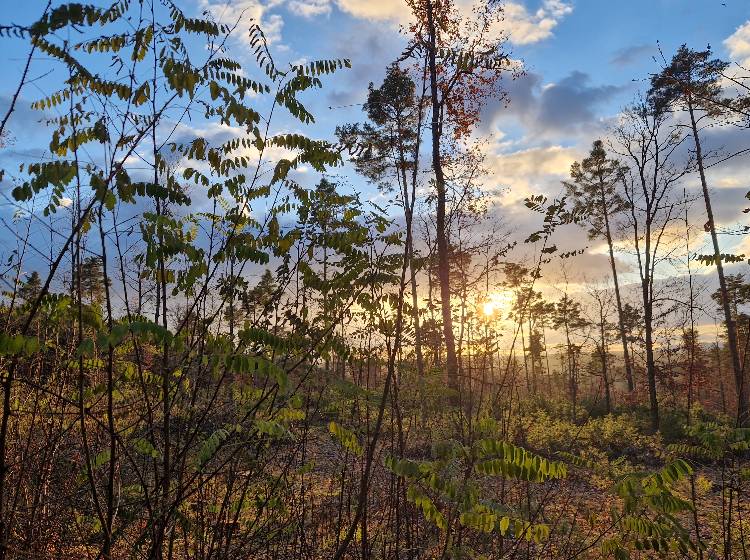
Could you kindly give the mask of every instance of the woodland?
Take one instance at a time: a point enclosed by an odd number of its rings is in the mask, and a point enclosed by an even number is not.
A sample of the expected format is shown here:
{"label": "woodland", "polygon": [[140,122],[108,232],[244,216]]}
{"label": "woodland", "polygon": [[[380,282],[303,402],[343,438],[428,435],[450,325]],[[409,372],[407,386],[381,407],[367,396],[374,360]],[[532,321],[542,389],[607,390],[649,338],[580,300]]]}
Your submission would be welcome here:
{"label": "woodland", "polygon": [[[323,93],[331,76],[352,71],[348,58],[281,62],[260,25],[226,24],[207,12],[197,16],[175,0],[119,0],[111,4],[48,3],[31,23],[0,22],[0,41],[23,42],[25,68],[0,116],[0,153],[25,131],[12,128],[13,116],[29,98],[49,138],[39,159],[0,170],[3,231],[16,249],[1,254],[0,345],[0,560],[23,559],[645,559],[650,558],[747,559],[750,547],[750,381],[750,285],[746,256],[727,250],[728,235],[748,235],[747,225],[716,224],[710,171],[748,157],[747,150],[720,154],[701,145],[708,129],[728,126],[750,136],[750,70],[703,47],[662,52],[606,136],[590,138],[590,151],[573,164],[557,198],[531,194],[513,212],[527,215],[534,231],[520,234],[503,230],[496,201],[482,189],[481,119],[486,103],[515,103],[506,86],[525,72],[507,47],[502,3],[487,1],[466,12],[449,0],[404,0],[413,22],[402,27],[403,51],[368,88],[358,122],[341,122],[325,139],[304,132],[316,121],[307,101]],[[607,267],[581,288],[559,281],[555,293],[541,287],[553,269],[567,270],[590,249],[562,242],[573,227],[606,253]],[[40,58],[53,63],[62,77],[54,91],[34,98],[33,69]],[[377,203],[336,179],[344,168],[384,195]],[[217,144],[186,124],[195,120],[231,131]],[[239,63],[229,45],[238,34],[249,40],[251,65]],[[281,114],[296,121],[295,133],[278,123]],[[316,180],[303,185],[297,173],[303,166]]]}

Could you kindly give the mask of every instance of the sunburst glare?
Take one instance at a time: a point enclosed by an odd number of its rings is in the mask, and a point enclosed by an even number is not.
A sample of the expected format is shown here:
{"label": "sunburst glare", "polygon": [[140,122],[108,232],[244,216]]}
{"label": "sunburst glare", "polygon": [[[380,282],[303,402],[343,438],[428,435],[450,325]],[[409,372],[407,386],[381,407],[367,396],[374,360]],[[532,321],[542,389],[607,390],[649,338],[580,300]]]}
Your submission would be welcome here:
{"label": "sunburst glare", "polygon": [[501,318],[511,309],[513,302],[513,296],[512,292],[506,291],[501,291],[499,292],[492,292],[486,296],[480,307],[482,316],[488,319],[494,319]]}

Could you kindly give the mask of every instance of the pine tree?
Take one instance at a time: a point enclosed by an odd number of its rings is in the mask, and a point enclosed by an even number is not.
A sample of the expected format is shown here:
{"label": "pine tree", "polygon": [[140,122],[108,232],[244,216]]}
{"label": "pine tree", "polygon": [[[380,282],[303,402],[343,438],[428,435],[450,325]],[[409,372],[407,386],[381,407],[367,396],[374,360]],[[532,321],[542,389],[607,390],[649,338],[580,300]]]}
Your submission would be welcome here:
{"label": "pine tree", "polygon": [[[101,306],[105,293],[105,279],[103,273],[102,261],[100,257],[89,256],[85,258],[81,264],[80,269],[81,294],[83,302],[93,306]],[[74,277],[74,285],[77,285],[77,278]]]}
{"label": "pine tree", "polygon": [[686,110],[689,117],[689,126],[693,139],[696,162],[698,168],[707,217],[706,225],[711,237],[713,252],[712,259],[716,267],[722,299],[722,304],[727,332],[728,345],[731,357],[737,394],[737,421],[744,425],[748,420],[748,389],[745,385],[743,369],[740,360],[736,328],[727,293],[727,286],[709,189],[706,178],[703,149],[701,143],[699,125],[704,118],[709,118],[721,114],[726,105],[721,98],[722,91],[720,81],[729,63],[711,57],[712,53],[710,47],[702,51],[693,51],[683,44],[666,67],[658,74],[652,77],[649,97],[652,103],[660,110]]}
{"label": "pine tree", "polygon": [[395,180],[405,222],[405,239],[410,277],[412,318],[414,330],[414,345],[417,371],[420,381],[424,374],[424,361],[422,347],[422,335],[416,277],[417,269],[414,247],[414,215],[417,191],[422,122],[424,117],[423,92],[417,96],[416,86],[409,73],[394,63],[388,66],[382,85],[376,88],[373,83],[369,84],[367,101],[362,108],[369,118],[369,123],[340,126],[336,130],[338,138],[355,153],[353,160],[357,171],[376,184],[384,192],[389,193],[395,190],[393,185]]}
{"label": "pine tree", "polygon": [[268,318],[269,311],[268,307],[277,289],[277,285],[273,274],[269,269],[265,269],[258,282],[253,288],[244,292],[241,297],[243,310],[253,323],[267,326],[270,322]]}
{"label": "pine tree", "polygon": [[552,322],[555,329],[562,330],[565,338],[564,346],[570,396],[572,405],[572,416],[575,421],[577,416],[578,388],[578,383],[580,360],[581,344],[577,344],[574,337],[580,330],[587,326],[587,322],[583,316],[580,302],[574,300],[566,294],[556,302]]}
{"label": "pine tree", "polygon": [[604,238],[607,244],[617,306],[619,328],[628,390],[633,392],[634,384],[624,323],[622,301],[614,251],[613,229],[611,221],[614,216],[628,207],[618,189],[618,183],[622,181],[624,170],[619,161],[608,158],[602,140],[595,140],[588,157],[579,162],[575,162],[571,168],[571,181],[564,181],[568,194],[573,200],[573,213],[584,218],[588,226],[589,239]]}
{"label": "pine tree", "polygon": [[18,293],[18,297],[23,301],[28,303],[36,299],[41,291],[42,287],[40,275],[37,271],[32,271],[24,282],[19,286]]}

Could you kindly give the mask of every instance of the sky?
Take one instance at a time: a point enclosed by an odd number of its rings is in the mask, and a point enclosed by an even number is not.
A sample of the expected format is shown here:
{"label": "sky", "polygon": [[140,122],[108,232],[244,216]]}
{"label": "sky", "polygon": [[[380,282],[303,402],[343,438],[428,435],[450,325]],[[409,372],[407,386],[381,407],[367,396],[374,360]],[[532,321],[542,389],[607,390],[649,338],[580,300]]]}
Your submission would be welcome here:
{"label": "sky", "polygon": [[[750,0],[516,0],[504,2],[507,46],[514,59],[523,61],[525,75],[502,83],[511,98],[508,106],[490,103],[484,110],[477,134],[487,139],[489,175],[484,184],[496,203],[493,212],[515,232],[534,227],[522,206],[523,197],[537,193],[556,196],[572,162],[585,156],[593,140],[605,136],[620,110],[645,88],[648,75],[659,70],[659,50],[669,57],[683,42],[696,49],[710,45],[717,56],[729,60],[750,62]],[[278,63],[334,57],[351,59],[352,68],[324,81],[324,89],[306,100],[317,120],[308,134],[331,139],[337,124],[364,120],[360,106],[365,100],[369,81],[379,85],[387,65],[397,57],[406,43],[399,29],[410,17],[402,0],[178,0],[178,6],[197,15],[206,10],[226,23],[240,22],[240,29],[252,20],[261,22]],[[0,152],[0,167],[36,154],[44,135],[41,125],[28,116],[27,104],[56,79],[40,60],[32,67],[33,85],[22,92],[20,110],[10,123],[15,142],[11,149]],[[719,222],[726,228],[743,221],[744,195],[750,188],[748,159],[735,160],[709,173]],[[575,249],[588,244],[590,252],[570,268],[580,275],[607,275],[607,262],[603,251],[590,243],[582,230],[565,230],[563,248]],[[6,107],[14,80],[22,68],[26,46],[19,41],[5,40],[0,55],[5,73],[0,90],[0,113]],[[750,145],[750,135],[731,130],[707,133],[707,150],[730,151]],[[1,22],[29,23],[41,12],[45,1],[6,2]],[[252,66],[246,35],[240,31],[230,45],[232,55]],[[380,195],[347,169],[340,171],[348,187],[362,192],[365,198]],[[750,243],[739,237],[724,236],[722,248],[744,250],[750,255]],[[625,256],[620,262],[626,279],[635,280]],[[314,182],[319,178],[310,172],[302,181]],[[194,127],[204,126],[207,134],[222,132],[196,123]],[[290,131],[300,128],[289,120]],[[687,181],[695,189],[697,177]],[[700,207],[696,208],[696,220],[700,220]]]}

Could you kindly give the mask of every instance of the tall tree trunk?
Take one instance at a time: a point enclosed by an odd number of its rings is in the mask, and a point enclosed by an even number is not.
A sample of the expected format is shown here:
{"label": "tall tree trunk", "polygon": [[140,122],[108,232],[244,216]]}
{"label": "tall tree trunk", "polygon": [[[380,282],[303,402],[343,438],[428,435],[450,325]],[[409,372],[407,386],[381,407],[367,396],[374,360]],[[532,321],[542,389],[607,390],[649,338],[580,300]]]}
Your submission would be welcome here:
{"label": "tall tree trunk", "polygon": [[[652,202],[648,202],[646,211],[647,217],[645,231],[644,261],[641,270],[641,282],[644,317],[645,345],[647,378],[649,393],[651,427],[654,432],[658,431],[660,422],[658,404],[656,378],[656,368],[653,347],[653,261],[651,253],[651,245],[652,225],[651,220],[653,215]],[[641,181],[645,193],[646,187],[643,175],[641,175]]]}
{"label": "tall tree trunk", "polygon": [[565,327],[566,347],[566,352],[569,388],[572,407],[572,419],[574,423],[577,418],[576,407],[577,409],[577,398],[578,390],[575,370],[576,366],[575,362],[574,351],[570,337],[569,327],[566,319]]}
{"label": "tall tree trunk", "polygon": [[422,418],[426,421],[426,410],[424,406],[425,396],[424,361],[422,347],[422,336],[419,312],[419,308],[414,251],[413,221],[416,198],[417,177],[419,166],[419,157],[421,141],[421,131],[423,119],[423,106],[421,100],[424,96],[424,78],[422,96],[420,97],[419,110],[417,124],[417,136],[413,156],[414,158],[410,184],[407,175],[407,168],[406,151],[403,141],[405,133],[402,125],[403,119],[401,113],[397,113],[398,163],[400,180],[402,184],[402,192],[404,213],[406,229],[406,258],[408,262],[408,269],[412,303],[412,317],[414,333],[414,346],[419,392],[422,403]]}
{"label": "tall tree trunk", "polygon": [[721,253],[718,241],[712,208],[703,162],[702,150],[692,103],[688,96],[688,111],[690,116],[697,161],[710,232],[714,253],[714,259],[716,263],[727,333],[727,338],[732,364],[737,394],[737,423],[744,426],[748,419],[748,401],[747,392],[744,383],[744,373],[740,362],[738,350],[736,328],[731,309],[721,257]]}
{"label": "tall tree trunk", "polygon": [[546,366],[547,388],[551,395],[552,392],[552,387],[553,383],[552,372],[550,364],[549,355],[546,339],[546,330],[543,322],[542,324],[542,343],[544,348],[545,362]]}
{"label": "tall tree trunk", "polygon": [[656,369],[653,348],[653,312],[652,303],[649,296],[648,279],[643,287],[644,307],[645,350],[646,352],[646,364],[649,394],[651,425],[652,430],[658,431],[660,422],[659,415],[656,382]]}
{"label": "tall tree trunk", "polygon": [[413,248],[409,247],[410,256],[409,263],[409,269],[411,289],[413,325],[414,325],[414,339],[417,372],[421,383],[423,382],[424,370],[424,361],[422,347],[422,336],[420,319],[419,314],[419,305],[416,278],[416,273],[413,256]]}
{"label": "tall tree trunk", "polygon": [[[412,316],[414,332],[414,344],[416,365],[418,381],[418,387],[420,398],[421,418],[424,426],[427,420],[426,396],[426,385],[424,361],[422,346],[422,332],[419,314],[419,306],[416,277],[416,268],[414,264],[413,247],[413,241],[410,239],[407,249],[408,256],[412,306]],[[413,233],[412,227],[413,205],[412,206],[407,227],[407,237],[412,237]]]}
{"label": "tall tree trunk", "polygon": [[[690,227],[687,203],[685,203],[685,236],[686,244],[689,296],[689,315],[690,325],[689,336],[688,377],[687,408],[687,424],[690,425],[691,421],[691,414],[693,398],[693,391],[696,349],[696,333],[694,312],[695,308],[695,297],[692,272],[690,261],[691,256],[690,249]],[[683,189],[683,198],[687,201],[686,189]],[[691,482],[694,488],[694,479]]]}
{"label": "tall tree trunk", "polygon": [[610,385],[607,358],[607,350],[605,328],[604,317],[602,316],[600,320],[601,354],[601,358],[602,374],[604,386],[606,411],[609,415],[612,411],[612,407]]}
{"label": "tall tree trunk", "polygon": [[634,381],[629,357],[629,353],[620,292],[618,275],[614,255],[611,231],[606,204],[606,199],[604,191],[604,185],[600,183],[600,190],[602,209],[602,214],[604,217],[606,238],[607,242],[617,307],[619,332],[623,351],[626,378],[629,392],[634,391]]}
{"label": "tall tree trunk", "polygon": [[[440,286],[443,330],[446,352],[446,369],[448,386],[454,393],[458,397],[459,386],[457,357],[452,322],[451,305],[449,247],[447,236],[446,219],[446,184],[442,166],[440,140],[442,130],[441,121],[441,103],[438,91],[436,59],[437,42],[432,0],[427,0],[428,42],[427,46],[429,66],[432,113],[432,160],[435,177],[437,195],[436,222],[436,237],[438,257],[438,275]],[[458,402],[458,398],[453,398],[454,402]]]}
{"label": "tall tree trunk", "polygon": [[529,369],[528,364],[527,349],[525,339],[523,323],[523,318],[521,318],[519,324],[522,344],[523,360],[524,363],[525,379],[527,395],[531,393],[530,380]]}
{"label": "tall tree trunk", "polygon": [[413,221],[416,193],[416,174],[417,162],[415,157],[415,172],[412,176],[411,195],[408,190],[404,149],[400,142],[399,151],[401,174],[401,178],[403,185],[403,196],[407,239],[406,254],[411,292],[412,308],[412,317],[414,333],[414,345],[416,365],[419,389],[422,402],[422,412],[423,420],[426,420],[424,404],[425,387],[424,370],[424,361],[422,347],[422,334],[419,313],[419,306],[416,276],[416,269],[414,255],[413,228]]}

